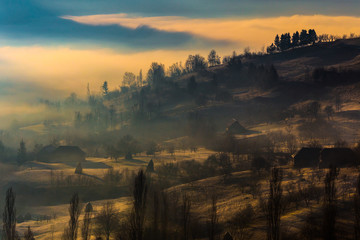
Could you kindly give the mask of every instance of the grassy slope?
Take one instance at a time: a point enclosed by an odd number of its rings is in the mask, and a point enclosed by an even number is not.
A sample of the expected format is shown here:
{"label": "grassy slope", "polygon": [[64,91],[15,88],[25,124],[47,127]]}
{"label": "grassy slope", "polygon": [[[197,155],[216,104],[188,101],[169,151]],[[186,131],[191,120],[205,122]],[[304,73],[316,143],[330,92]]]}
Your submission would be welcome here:
{"label": "grassy slope", "polygon": [[[356,70],[360,69],[360,61],[358,56],[360,52],[360,39],[340,40],[333,43],[326,43],[253,59],[255,63],[275,64],[282,78],[286,80],[303,80],[305,70],[323,66],[339,66]],[[250,203],[258,209],[258,201],[249,194],[239,192],[239,183],[252,176],[249,171],[234,173],[230,183],[224,184],[222,176],[201,180],[191,183],[178,186],[168,189],[170,193],[184,190],[197,196],[193,206],[195,215],[205,220],[210,206],[208,199],[210,189],[219,193],[218,207],[220,218],[220,222],[224,223],[240,209]],[[271,104],[277,102],[281,99],[286,99],[295,92],[284,94],[290,90],[286,86],[276,92],[272,91],[232,90],[240,100],[245,102],[241,104],[213,104],[199,109],[210,116],[216,116],[220,113],[225,116],[219,120],[225,130],[225,123],[234,118],[238,118],[254,129],[264,133],[271,131],[284,129],[285,125],[281,122],[256,124],[251,125],[251,116],[246,116],[245,105],[251,103],[257,103],[259,97],[266,98]],[[175,157],[165,153],[152,157],[140,155],[135,157],[136,161],[132,162],[121,160],[116,163],[108,159],[88,158],[89,161],[102,164],[84,168],[84,172],[101,178],[107,170],[106,165],[119,169],[127,168],[134,170],[146,166],[148,161],[153,158],[156,163],[194,159],[202,161],[213,152],[203,149],[196,153],[184,152],[180,151],[176,152]],[[342,112],[336,113],[332,122],[341,130],[343,139],[353,139],[357,137],[355,129],[360,129],[360,108],[359,104],[360,96],[357,85],[352,85],[329,90],[329,96],[335,92],[340,92],[346,97]],[[26,226],[31,225],[39,240],[48,239],[54,230],[54,239],[58,239],[68,219],[67,212],[67,203],[53,206],[30,207],[21,211],[49,215],[56,213],[57,218],[48,222],[36,222],[32,221],[19,224],[20,233]],[[66,174],[73,175],[74,167],[61,164],[46,164],[36,163],[32,168],[29,166],[7,176],[6,181],[13,182],[27,182],[36,186],[47,185],[49,181],[50,169],[61,170]],[[285,214],[282,218],[286,227],[299,229],[299,225],[295,224],[302,219],[304,215],[309,209],[303,206],[297,210],[293,209]],[[193,106],[185,104],[166,111],[172,118],[191,110]],[[128,197],[115,198],[116,206],[122,213],[130,206]],[[257,227],[259,236],[264,234],[263,219],[256,219],[252,227]],[[267,185],[266,180],[261,180],[261,190],[266,193]],[[332,98],[328,97],[321,100],[323,105],[332,103]],[[96,210],[105,200],[93,201]],[[299,175],[295,173],[294,179],[286,179],[285,185],[290,181],[297,181]],[[297,118],[292,120],[295,127],[301,123],[301,119]],[[353,179],[356,174],[351,170],[346,170]],[[305,177],[313,171],[308,169],[304,173]],[[303,92],[308,90],[305,85],[304,87]],[[224,68],[219,66],[217,70]],[[295,103],[299,98],[295,98]],[[206,77],[202,80],[207,81]]]}

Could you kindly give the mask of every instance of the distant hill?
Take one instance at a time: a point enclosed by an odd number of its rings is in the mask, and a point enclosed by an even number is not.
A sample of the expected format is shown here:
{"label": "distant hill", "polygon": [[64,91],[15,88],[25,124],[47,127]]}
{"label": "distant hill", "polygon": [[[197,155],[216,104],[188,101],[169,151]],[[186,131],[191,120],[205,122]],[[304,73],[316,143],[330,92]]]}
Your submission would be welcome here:
{"label": "distant hill", "polygon": [[278,70],[279,74],[287,80],[305,80],[304,76],[307,71],[309,72],[315,68],[320,67],[341,67],[345,68],[348,67],[355,70],[360,70],[360,58],[358,57],[360,54],[360,38],[356,38],[354,39],[347,39],[337,40],[333,42],[325,42],[305,47],[301,47],[278,53],[257,57],[256,57],[247,61],[259,64],[274,64]]}
{"label": "distant hill", "polygon": [[[272,54],[262,55],[252,55],[248,57],[239,56],[232,63],[220,65],[185,74],[178,77],[167,78],[162,86],[157,89],[148,86],[142,89],[143,102],[139,102],[137,90],[131,90],[117,98],[109,99],[108,105],[118,106],[122,105],[131,110],[130,117],[133,112],[139,111],[137,121],[132,123],[126,131],[133,133],[139,132],[141,137],[146,136],[163,138],[166,134],[168,138],[185,136],[189,134],[197,136],[214,129],[218,132],[223,132],[232,119],[238,119],[250,132],[260,124],[278,123],[294,116],[300,116],[304,119],[308,113],[306,108],[311,102],[316,101],[320,102],[320,111],[323,117],[327,117],[324,108],[329,105],[335,107],[336,95],[339,95],[344,103],[358,104],[360,97],[359,91],[360,85],[360,38],[346,39],[300,47]],[[321,69],[317,80],[314,76],[314,70]],[[152,112],[147,112],[150,106]],[[195,82],[190,85],[191,79]],[[139,106],[143,108],[140,113]],[[194,89],[189,89],[192,85]]]}

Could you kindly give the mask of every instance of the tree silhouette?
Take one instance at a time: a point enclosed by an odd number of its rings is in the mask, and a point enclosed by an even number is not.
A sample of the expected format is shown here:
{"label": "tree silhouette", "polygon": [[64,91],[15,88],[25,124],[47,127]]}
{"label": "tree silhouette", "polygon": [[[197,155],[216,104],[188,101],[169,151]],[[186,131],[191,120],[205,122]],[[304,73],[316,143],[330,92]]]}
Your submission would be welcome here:
{"label": "tree silhouette", "polygon": [[162,192],[162,209],[160,218],[161,222],[160,226],[161,230],[161,239],[163,240],[167,240],[168,230],[169,208],[169,202],[167,194],[163,191]]}
{"label": "tree silhouette", "polygon": [[280,48],[280,40],[279,35],[276,35],[274,42],[276,49],[279,50]]}
{"label": "tree silhouette", "polygon": [[181,64],[177,63],[175,63],[171,65],[168,70],[168,75],[171,77],[177,77],[182,76],[180,75],[184,72],[183,71]]}
{"label": "tree silhouette", "polygon": [[308,34],[308,39],[309,43],[315,44],[315,43],[318,39],[318,37],[315,30],[313,29],[309,29]]}
{"label": "tree silhouette", "polygon": [[154,171],[154,164],[152,159],[151,159],[148,164],[146,169],[146,173],[153,173]]}
{"label": "tree silhouette", "polygon": [[307,106],[307,113],[310,119],[310,120],[315,119],[317,119],[318,118],[321,107],[321,104],[317,101],[316,101],[309,103]]}
{"label": "tree silhouette", "polygon": [[323,235],[324,239],[331,240],[335,240],[336,238],[336,228],[335,230],[337,212],[336,195],[336,190],[335,181],[339,173],[339,169],[333,166],[330,166],[328,173],[326,175],[324,183],[325,183],[325,192],[323,206],[323,212],[324,216],[323,225]]}
{"label": "tree silhouette", "polygon": [[130,86],[135,86],[136,84],[136,77],[134,73],[130,72],[125,72],[123,78],[123,85],[125,86],[132,87]]}
{"label": "tree silhouette", "polygon": [[181,221],[183,238],[181,239],[185,240],[187,240],[189,239],[190,227],[190,223],[191,213],[190,215],[191,209],[191,201],[188,195],[184,194],[183,194],[182,198],[181,215]]}
{"label": "tree silhouette", "polygon": [[214,194],[212,194],[211,197],[211,206],[208,223],[208,228],[209,240],[215,240],[216,238],[217,228],[218,223],[217,208],[217,196]]}
{"label": "tree silhouette", "polygon": [[72,197],[70,201],[70,205],[68,211],[69,211],[70,219],[68,223],[68,225],[64,232],[63,237],[63,239],[68,240],[76,240],[77,238],[79,222],[79,218],[81,211],[81,209],[79,197],[77,193],[75,193]]}
{"label": "tree silhouette", "polygon": [[329,105],[327,106],[326,106],[324,110],[327,115],[329,121],[333,116],[333,115],[335,112],[333,108],[333,106]]}
{"label": "tree silhouette", "polygon": [[267,47],[267,52],[271,54],[272,53],[276,51],[285,51],[285,50],[299,46],[302,46],[310,44],[310,43],[315,44],[319,39],[314,29],[310,29],[309,32],[306,30],[302,30],[300,34],[297,30],[291,37],[290,33],[285,33],[280,36],[277,34],[274,41],[271,45]]}
{"label": "tree silhouette", "polygon": [[104,96],[108,95],[108,82],[106,81],[105,80],[102,86],[102,93]]}
{"label": "tree silhouette", "polygon": [[194,76],[191,76],[189,80],[188,79],[187,87],[189,94],[194,95],[197,89],[197,84],[196,80]]}
{"label": "tree silhouette", "polygon": [[220,64],[220,58],[217,54],[215,50],[213,50],[215,49],[211,50],[208,56],[208,62],[211,68],[212,67]]}
{"label": "tree silhouette", "polygon": [[280,220],[282,208],[282,192],[283,192],[281,184],[283,175],[281,169],[274,167],[271,172],[269,197],[266,206],[267,228],[267,240],[280,240]]}
{"label": "tree silhouette", "polygon": [[356,184],[356,192],[354,196],[354,213],[355,217],[354,222],[354,230],[355,240],[359,240],[360,238],[360,176],[359,174]]}
{"label": "tree silhouette", "polygon": [[309,41],[308,34],[306,30],[302,30],[300,34],[300,45],[305,45],[309,43]]}
{"label": "tree silhouette", "polygon": [[187,58],[185,65],[187,73],[188,72],[193,72],[203,70],[207,67],[207,64],[204,58],[198,54],[194,55],[189,55],[188,60]]}
{"label": "tree silhouette", "polygon": [[90,202],[86,205],[85,212],[85,214],[83,219],[83,223],[81,227],[81,236],[83,240],[89,240],[91,237],[91,224],[93,208]]}
{"label": "tree silhouette", "polygon": [[158,87],[164,82],[165,78],[165,74],[164,65],[156,62],[153,62],[150,67],[147,74],[147,79],[148,83],[152,85],[154,87]]}
{"label": "tree silhouette", "polygon": [[26,145],[23,139],[22,139],[20,143],[20,146],[18,150],[17,159],[18,164],[20,165],[26,162],[27,160],[27,154]]}
{"label": "tree silhouette", "polygon": [[139,145],[137,140],[135,139],[130,135],[126,135],[122,137],[117,144],[117,149],[121,155],[125,156],[125,159],[130,160],[134,159],[133,158],[133,154],[137,153],[139,150]]}
{"label": "tree silhouette", "polygon": [[3,215],[3,239],[6,240],[17,240],[16,227],[16,214],[15,201],[16,197],[11,187],[7,190],[6,194],[4,210]]}
{"label": "tree silhouette", "polygon": [[272,53],[276,51],[277,49],[275,45],[274,44],[273,42],[271,45],[267,47],[267,53],[271,54]]}
{"label": "tree silhouette", "polygon": [[295,47],[299,45],[300,41],[300,35],[298,31],[297,30],[294,34],[293,32],[292,39],[292,46]]}
{"label": "tree silhouette", "polygon": [[291,42],[290,33],[286,33],[281,35],[280,44],[280,50],[283,51],[289,49],[291,46]]}
{"label": "tree silhouette", "polygon": [[143,86],[143,78],[142,69],[140,69],[139,74],[139,76],[137,78],[137,85],[141,87]]}
{"label": "tree silhouette", "polygon": [[140,170],[135,178],[134,184],[133,195],[133,206],[132,211],[130,216],[131,238],[133,240],[143,240],[144,223],[146,210],[146,206],[148,187],[147,179],[143,170]]}
{"label": "tree silhouette", "polygon": [[97,231],[99,234],[104,235],[106,240],[109,240],[111,235],[116,229],[118,222],[119,218],[118,214],[114,208],[114,204],[112,202],[108,201],[103,205],[103,207],[95,219],[98,227]]}
{"label": "tree silhouette", "polygon": [[29,225],[27,229],[24,233],[24,240],[35,240],[33,232],[32,233],[31,229]]}

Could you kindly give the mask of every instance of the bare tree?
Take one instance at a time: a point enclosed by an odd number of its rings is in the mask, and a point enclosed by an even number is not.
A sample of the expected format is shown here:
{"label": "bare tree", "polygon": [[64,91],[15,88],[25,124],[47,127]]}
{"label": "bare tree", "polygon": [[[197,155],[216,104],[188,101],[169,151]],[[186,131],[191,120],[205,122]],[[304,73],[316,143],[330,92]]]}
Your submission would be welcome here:
{"label": "bare tree", "polygon": [[315,215],[310,209],[310,212],[305,216],[305,220],[300,233],[303,238],[307,240],[314,240],[316,236],[318,231],[315,217]]}
{"label": "bare tree", "polygon": [[209,216],[208,226],[209,236],[209,240],[215,240],[215,238],[217,231],[218,218],[217,213],[217,198],[216,194],[212,194],[211,197],[211,203],[212,203]]}
{"label": "bare tree", "polygon": [[358,240],[360,239],[360,174],[359,174],[356,187],[356,192],[354,198],[354,212],[355,216],[354,227],[355,233],[354,231],[355,239]]}
{"label": "bare tree", "polygon": [[254,233],[250,227],[253,222],[255,216],[255,212],[250,204],[247,205],[247,206],[243,208],[233,216],[231,220],[228,222],[230,227],[232,236],[236,239],[241,240],[252,239],[252,237]]}
{"label": "bare tree", "polygon": [[135,178],[133,194],[133,207],[130,218],[131,236],[132,240],[143,240],[144,223],[146,207],[146,201],[148,189],[148,185],[146,181],[146,177],[143,171],[144,170],[140,170]]}
{"label": "bare tree", "polygon": [[282,194],[283,190],[281,185],[283,176],[282,170],[280,168],[274,167],[272,170],[271,174],[269,190],[269,195],[266,208],[267,225],[267,240],[280,240],[280,220],[282,209]]}
{"label": "bare tree", "polygon": [[191,214],[190,216],[191,205],[191,201],[188,195],[184,194],[183,194],[182,198],[181,215],[181,220],[183,236],[183,240],[188,240],[189,238],[190,222]]}
{"label": "bare tree", "polygon": [[77,238],[79,222],[79,218],[81,211],[81,209],[79,197],[77,193],[75,193],[72,197],[70,201],[70,205],[68,211],[69,211],[70,219],[68,225],[68,227],[64,230],[63,237],[61,237],[65,240],[76,240]]}
{"label": "bare tree", "polygon": [[339,173],[339,169],[333,166],[329,167],[329,171],[326,175],[325,180],[325,192],[323,206],[323,212],[324,216],[323,225],[323,238],[327,240],[335,240],[336,238],[336,232],[335,230],[337,210],[336,201],[336,190],[335,181]]}
{"label": "bare tree", "polygon": [[227,153],[220,153],[218,159],[221,170],[222,175],[223,173],[223,178],[224,182],[228,181],[230,179],[232,170],[232,166],[231,162],[230,157]]}
{"label": "bare tree", "polygon": [[288,134],[286,137],[286,146],[288,153],[290,156],[296,152],[297,148],[297,141],[295,135],[291,134]]}
{"label": "bare tree", "polygon": [[89,240],[91,237],[91,227],[92,211],[93,211],[91,203],[88,203],[86,206],[85,210],[85,214],[83,219],[83,223],[81,227],[81,236],[83,240]]}
{"label": "bare tree", "polygon": [[168,217],[169,207],[168,198],[165,192],[163,190],[162,195],[162,203],[161,220],[161,239],[163,240],[167,240],[168,227],[168,223],[169,215]]}
{"label": "bare tree", "polygon": [[33,232],[32,233],[31,229],[29,225],[27,229],[24,233],[24,240],[35,240]]}
{"label": "bare tree", "polygon": [[158,192],[156,191],[154,191],[153,206],[153,224],[152,229],[153,227],[152,235],[152,239],[159,239],[158,233],[159,227],[158,221],[159,217],[159,199]]}
{"label": "bare tree", "polygon": [[112,233],[116,230],[118,223],[119,218],[117,213],[112,202],[111,201],[107,201],[103,206],[102,210],[99,213],[96,217],[97,233],[104,236],[106,240],[109,240]]}
{"label": "bare tree", "polygon": [[342,108],[342,100],[340,95],[338,94],[336,94],[335,99],[335,107],[337,112],[340,112]]}
{"label": "bare tree", "polygon": [[330,120],[331,120],[332,117],[333,119],[333,115],[335,112],[333,108],[333,106],[329,105],[327,106],[326,106],[324,110],[327,115],[329,121]]}
{"label": "bare tree", "polygon": [[310,103],[307,106],[307,107],[306,111],[308,116],[310,120],[311,122],[313,118],[314,119],[316,120],[319,116],[319,114],[321,109],[321,105],[318,101],[314,101]]}
{"label": "bare tree", "polygon": [[3,215],[3,239],[6,240],[13,240],[17,239],[16,228],[16,213],[15,202],[16,196],[11,187],[6,191],[5,205]]}

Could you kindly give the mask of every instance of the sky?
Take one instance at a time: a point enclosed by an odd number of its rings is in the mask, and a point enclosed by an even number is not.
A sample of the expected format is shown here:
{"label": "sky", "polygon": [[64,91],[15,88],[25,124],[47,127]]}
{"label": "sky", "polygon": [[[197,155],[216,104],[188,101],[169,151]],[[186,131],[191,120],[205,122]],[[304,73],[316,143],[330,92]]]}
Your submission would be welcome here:
{"label": "sky", "polygon": [[[270,44],[277,33],[292,32],[303,29],[315,28],[318,34],[325,33],[340,35],[353,33],[360,34],[360,1],[356,0],[243,0],[185,0],[179,1],[171,0],[129,0],[0,0],[0,104],[3,110],[0,114],[0,118],[6,115],[15,117],[23,112],[28,106],[36,103],[38,98],[58,99],[76,91],[79,96],[85,96],[88,82],[93,93],[99,91],[102,81],[108,81],[110,89],[119,88],[124,72],[129,71],[137,74],[141,68],[145,74],[152,61],[164,63],[166,67],[176,62],[184,62],[189,54],[200,54],[206,57],[211,49],[215,49],[220,56],[229,55],[234,51],[241,53],[245,47],[258,51]],[[33,107],[34,114],[42,108]]]}

